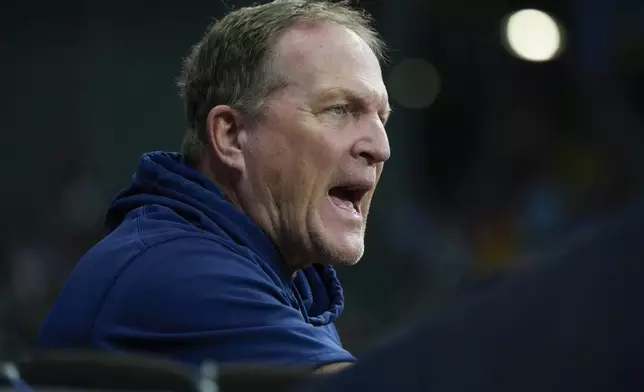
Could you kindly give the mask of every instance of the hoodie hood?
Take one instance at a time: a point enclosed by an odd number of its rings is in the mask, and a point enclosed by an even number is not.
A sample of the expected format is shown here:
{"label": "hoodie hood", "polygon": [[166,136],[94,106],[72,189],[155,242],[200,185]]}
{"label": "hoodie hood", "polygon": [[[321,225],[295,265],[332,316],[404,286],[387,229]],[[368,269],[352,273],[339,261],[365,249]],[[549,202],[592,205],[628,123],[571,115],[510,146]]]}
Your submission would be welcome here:
{"label": "hoodie hood", "polygon": [[121,191],[110,205],[106,218],[106,226],[111,232],[131,213],[140,207],[148,205],[159,205],[170,209],[190,223],[225,240],[233,242],[252,251],[260,261],[266,263],[279,277],[282,288],[293,294],[306,321],[317,326],[330,324],[342,313],[344,301],[342,288],[335,271],[330,265],[312,265],[296,273],[294,277],[287,273],[282,256],[264,231],[245,214],[230,203],[215,184],[196,170],[185,164],[182,155],[177,153],[153,152],[143,155],[129,187]]}

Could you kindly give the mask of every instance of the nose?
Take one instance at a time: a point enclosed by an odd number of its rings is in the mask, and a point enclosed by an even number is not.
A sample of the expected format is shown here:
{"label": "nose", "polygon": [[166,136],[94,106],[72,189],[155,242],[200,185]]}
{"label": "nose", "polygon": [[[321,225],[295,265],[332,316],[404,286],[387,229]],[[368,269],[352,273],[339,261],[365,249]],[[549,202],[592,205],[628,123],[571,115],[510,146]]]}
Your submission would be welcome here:
{"label": "nose", "polygon": [[384,162],[390,158],[391,152],[388,137],[384,126],[379,119],[369,124],[365,124],[359,140],[354,145],[352,149],[352,155],[357,158],[363,158],[370,166],[376,164]]}

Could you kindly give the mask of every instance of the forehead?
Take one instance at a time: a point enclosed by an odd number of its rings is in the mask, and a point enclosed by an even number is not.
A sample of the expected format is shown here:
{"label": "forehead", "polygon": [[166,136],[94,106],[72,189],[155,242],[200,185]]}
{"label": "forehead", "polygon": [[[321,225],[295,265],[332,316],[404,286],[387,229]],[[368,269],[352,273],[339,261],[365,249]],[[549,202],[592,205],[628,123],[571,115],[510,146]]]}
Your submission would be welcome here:
{"label": "forehead", "polygon": [[352,92],[356,96],[370,97],[387,102],[387,92],[382,77],[382,73],[378,59],[366,42],[357,34],[349,29],[333,23],[323,24],[301,24],[294,27],[285,32],[276,43],[275,50],[277,64],[287,78],[288,83],[296,85],[311,95],[316,95],[332,90]]}

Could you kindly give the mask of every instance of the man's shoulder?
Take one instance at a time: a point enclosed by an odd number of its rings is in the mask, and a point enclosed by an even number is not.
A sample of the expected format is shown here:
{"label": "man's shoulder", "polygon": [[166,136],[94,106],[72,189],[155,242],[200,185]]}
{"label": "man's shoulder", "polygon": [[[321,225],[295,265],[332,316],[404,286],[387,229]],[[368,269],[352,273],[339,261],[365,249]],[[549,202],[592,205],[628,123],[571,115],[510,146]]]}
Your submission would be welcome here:
{"label": "man's shoulder", "polygon": [[[172,318],[183,309],[189,310],[193,304],[202,303],[208,298],[225,298],[227,286],[239,285],[250,295],[255,291],[284,303],[288,302],[277,278],[251,252],[244,252],[217,238],[194,232],[175,233],[155,242],[142,242],[140,237],[128,235],[115,231],[92,248],[77,264],[57,297],[42,331],[41,342],[46,343],[49,335],[56,335],[61,342],[77,341],[93,329],[97,334],[105,325],[111,325],[115,319],[123,317],[153,319]],[[184,317],[204,314],[199,312],[187,312]],[[65,333],[70,333],[70,338],[60,340]]]}
{"label": "man's shoulder", "polygon": [[102,280],[113,286],[123,280],[134,279],[145,279],[145,284],[134,285],[130,290],[135,293],[138,287],[149,285],[165,285],[172,281],[188,275],[207,277],[211,279],[233,275],[251,276],[255,279],[279,282],[279,278],[272,276],[272,270],[266,261],[245,247],[236,244],[228,238],[197,229],[187,229],[170,225],[161,228],[157,226],[153,229],[146,230],[144,226],[150,223],[149,222],[126,222],[93,247],[78,263],[70,278],[88,282]]}
{"label": "man's shoulder", "polygon": [[247,264],[262,268],[263,260],[261,256],[238,244],[222,231],[213,230],[210,226],[208,230],[198,224],[198,218],[181,216],[167,207],[153,205],[146,205],[133,211],[113,230],[87,252],[77,265],[77,269],[89,269],[93,270],[105,268],[116,274],[124,273],[136,264],[147,264],[152,257],[156,267],[168,264],[167,268],[179,262],[185,265],[188,258],[194,268],[200,267],[218,268],[223,272],[240,264]]}
{"label": "man's shoulder", "polygon": [[183,214],[178,213],[171,208],[161,205],[149,204],[132,210],[118,226],[106,236],[105,241],[120,245],[135,243],[141,248],[146,248],[167,242],[200,237],[211,240],[229,248],[234,247],[233,243],[223,230],[217,230],[216,225],[210,224],[207,230],[200,222],[202,217]]}
{"label": "man's shoulder", "polygon": [[144,249],[132,260],[131,264],[122,274],[141,275],[162,280],[173,280],[187,275],[206,276],[211,278],[232,275],[252,275],[256,279],[269,279],[266,272],[271,270],[266,261],[246,248],[238,245],[227,239],[205,233],[193,232],[170,235],[147,243]]}
{"label": "man's shoulder", "polygon": [[282,297],[282,290],[278,277],[274,276],[266,263],[250,252],[221,240],[216,237],[187,233],[150,244],[135,257],[118,275],[114,280],[107,300],[117,304],[124,304],[132,301],[133,297],[146,298],[150,301],[161,303],[169,299],[174,301],[182,299],[188,304],[199,297],[218,296],[225,295],[220,292],[230,285],[238,285],[250,291],[256,290],[269,293],[274,296]]}
{"label": "man's shoulder", "polygon": [[[156,296],[160,300],[167,295],[163,289],[181,281],[197,280],[202,281],[226,280],[230,277],[244,277],[248,280],[264,283],[263,288],[274,287],[273,291],[277,292],[280,280],[267,261],[250,250],[235,243],[230,238],[203,230],[176,217],[165,215],[160,220],[158,216],[143,213],[132,219],[127,219],[87,252],[78,262],[67,280],[59,297],[72,296],[93,299],[96,304],[115,298],[114,292],[118,290],[125,296],[122,300],[139,295],[145,290],[157,291]],[[218,286],[213,284],[211,291],[216,292]]]}

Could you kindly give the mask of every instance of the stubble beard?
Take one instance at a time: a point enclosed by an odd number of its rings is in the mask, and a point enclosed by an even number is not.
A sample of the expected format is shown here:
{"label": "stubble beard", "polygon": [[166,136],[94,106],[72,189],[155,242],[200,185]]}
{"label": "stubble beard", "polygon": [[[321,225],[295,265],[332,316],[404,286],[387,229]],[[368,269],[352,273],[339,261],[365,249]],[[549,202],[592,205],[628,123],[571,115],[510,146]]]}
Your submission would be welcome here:
{"label": "stubble beard", "polygon": [[324,238],[324,236],[317,232],[311,233],[311,239],[313,250],[312,260],[315,263],[330,265],[342,265],[351,266],[357,264],[361,259],[364,254],[365,248],[364,242],[365,232],[365,228],[363,227],[361,235],[361,241],[360,248],[356,255],[349,255],[348,252],[335,248]]}

